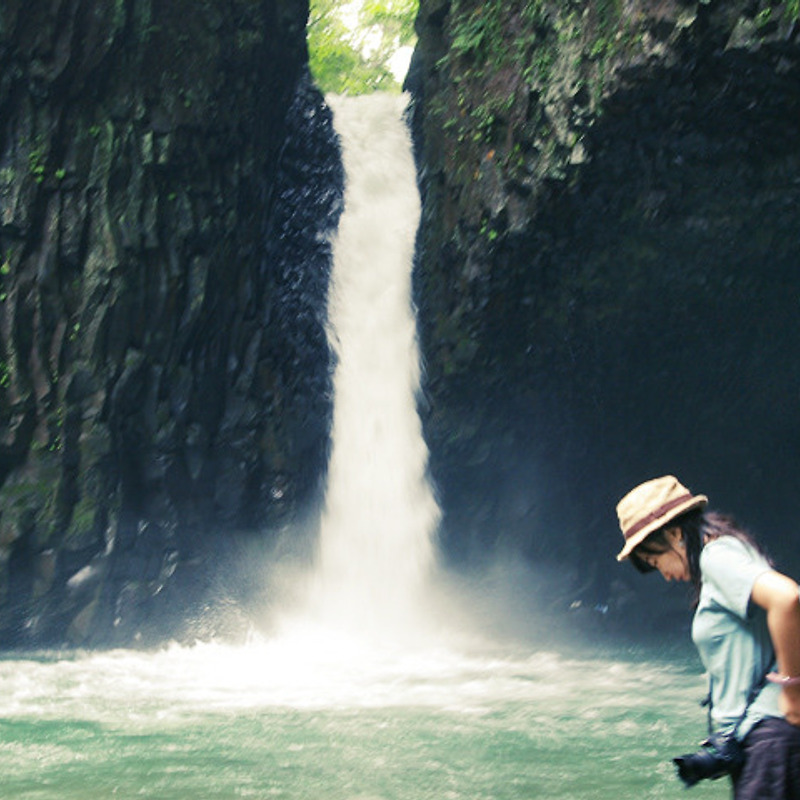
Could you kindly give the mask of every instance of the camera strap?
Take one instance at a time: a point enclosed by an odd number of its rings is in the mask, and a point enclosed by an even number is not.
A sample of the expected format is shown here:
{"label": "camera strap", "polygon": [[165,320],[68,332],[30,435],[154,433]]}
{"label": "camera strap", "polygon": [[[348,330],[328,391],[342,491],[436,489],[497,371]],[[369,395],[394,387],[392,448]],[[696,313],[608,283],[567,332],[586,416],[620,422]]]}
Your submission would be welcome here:
{"label": "camera strap", "polygon": [[[740,716],[736,722],[730,733],[731,736],[736,737],[739,729],[746,716],[749,709],[759,694],[766,683],[769,670],[767,670],[757,682],[753,684],[748,694],[744,708]],[[702,701],[701,705],[707,706],[707,724],[709,736],[714,734],[712,716],[713,704],[712,700],[713,690],[713,679],[709,675],[709,689],[707,697]]]}

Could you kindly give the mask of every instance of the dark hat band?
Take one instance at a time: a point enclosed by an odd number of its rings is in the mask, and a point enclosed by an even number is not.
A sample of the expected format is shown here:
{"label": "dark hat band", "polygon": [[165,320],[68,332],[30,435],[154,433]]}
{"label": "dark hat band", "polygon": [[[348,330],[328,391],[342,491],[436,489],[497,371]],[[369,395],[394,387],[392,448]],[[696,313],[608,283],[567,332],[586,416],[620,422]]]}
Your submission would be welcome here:
{"label": "dark hat band", "polygon": [[659,520],[670,511],[676,507],[685,503],[689,500],[693,499],[693,495],[689,492],[684,495],[673,499],[647,515],[641,519],[627,531],[625,533],[625,539],[627,540],[633,537],[641,530],[647,526]]}

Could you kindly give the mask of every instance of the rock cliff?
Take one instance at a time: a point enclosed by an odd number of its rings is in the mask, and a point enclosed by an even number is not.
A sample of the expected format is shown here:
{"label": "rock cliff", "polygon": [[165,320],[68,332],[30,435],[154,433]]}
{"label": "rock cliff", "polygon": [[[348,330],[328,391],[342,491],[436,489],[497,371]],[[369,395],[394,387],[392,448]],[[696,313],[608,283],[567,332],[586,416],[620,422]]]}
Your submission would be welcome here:
{"label": "rock cliff", "polygon": [[793,476],[800,464],[797,296],[800,291],[800,33],[797,2],[695,0],[483,3],[472,0],[422,0],[418,22],[419,42],[407,83],[415,102],[414,127],[424,205],[416,288],[426,372],[425,427],[445,514],[443,540],[456,559],[507,549],[543,564],[559,560],[575,566],[575,585],[602,603],[610,596],[617,539],[614,503],[633,483],[669,471],[752,523],[775,553],[797,566]]}
{"label": "rock cliff", "polygon": [[0,448],[0,640],[3,646],[148,642],[185,633],[187,621],[203,616],[238,536],[268,538],[315,500],[326,459],[329,416],[329,355],[323,327],[330,253],[324,235],[336,223],[343,179],[329,113],[306,73],[305,29],[307,2],[97,0],[5,0],[0,8],[0,409],[3,421]]}

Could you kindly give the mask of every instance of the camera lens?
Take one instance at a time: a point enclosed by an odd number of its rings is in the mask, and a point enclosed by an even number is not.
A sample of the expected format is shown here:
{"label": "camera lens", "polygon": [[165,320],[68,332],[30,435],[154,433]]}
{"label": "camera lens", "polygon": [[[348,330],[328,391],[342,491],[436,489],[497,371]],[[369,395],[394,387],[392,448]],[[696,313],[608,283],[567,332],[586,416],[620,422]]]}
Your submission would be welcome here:
{"label": "camera lens", "polygon": [[733,774],[737,772],[743,762],[743,756],[740,744],[733,738],[719,736],[710,738],[699,751],[674,758],[673,762],[676,766],[679,777],[688,788],[693,786],[701,780],[706,779],[715,780],[727,774]]}

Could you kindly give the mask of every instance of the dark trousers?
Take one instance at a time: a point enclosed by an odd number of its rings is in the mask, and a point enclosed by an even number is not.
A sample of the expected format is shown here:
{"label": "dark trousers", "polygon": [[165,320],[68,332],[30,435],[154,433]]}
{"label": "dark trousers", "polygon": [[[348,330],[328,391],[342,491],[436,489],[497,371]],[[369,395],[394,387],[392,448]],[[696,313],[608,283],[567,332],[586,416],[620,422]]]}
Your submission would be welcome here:
{"label": "dark trousers", "polygon": [[782,718],[768,718],[757,724],[745,739],[745,764],[734,785],[734,800],[800,800],[800,727],[791,725]]}

